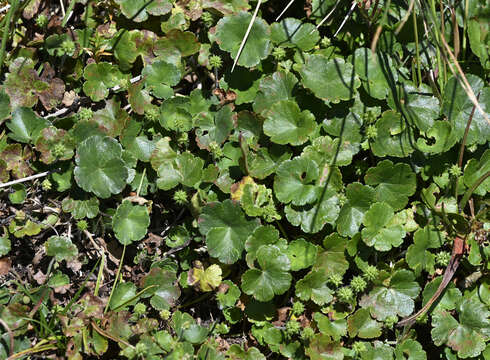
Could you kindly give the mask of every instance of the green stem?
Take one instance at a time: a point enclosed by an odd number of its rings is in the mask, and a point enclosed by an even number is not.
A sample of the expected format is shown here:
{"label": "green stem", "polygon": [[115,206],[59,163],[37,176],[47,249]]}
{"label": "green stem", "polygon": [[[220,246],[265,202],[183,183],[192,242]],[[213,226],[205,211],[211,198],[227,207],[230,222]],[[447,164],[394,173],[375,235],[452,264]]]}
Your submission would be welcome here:
{"label": "green stem", "polygon": [[6,22],[3,31],[2,41],[0,51],[0,75],[3,74],[2,69],[4,61],[7,42],[10,34],[10,25],[12,21],[13,14],[16,12],[18,5],[18,0],[13,0],[12,4],[6,16]]}
{"label": "green stem", "polygon": [[463,210],[466,205],[466,204],[471,196],[478,186],[482,184],[489,176],[490,178],[490,171],[488,171],[477,180],[465,193],[459,204],[459,208]]}
{"label": "green stem", "polygon": [[119,278],[122,267],[122,266],[124,259],[126,247],[125,243],[124,245],[122,255],[120,260],[114,283],[108,300],[106,306],[104,310],[104,314],[108,311],[109,305],[111,300]]}
{"label": "green stem", "polygon": [[417,68],[418,82],[417,87],[420,87],[422,83],[421,69],[420,66],[420,57],[419,48],[418,31],[416,13],[417,12],[413,11],[413,22],[415,39],[416,57],[416,64]]}

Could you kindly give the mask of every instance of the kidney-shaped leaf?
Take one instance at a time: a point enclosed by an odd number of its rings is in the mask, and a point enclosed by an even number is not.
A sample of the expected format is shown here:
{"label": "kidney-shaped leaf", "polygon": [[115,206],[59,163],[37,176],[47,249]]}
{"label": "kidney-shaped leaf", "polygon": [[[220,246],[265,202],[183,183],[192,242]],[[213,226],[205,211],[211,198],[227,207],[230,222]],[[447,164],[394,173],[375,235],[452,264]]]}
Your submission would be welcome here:
{"label": "kidney-shaped leaf", "polygon": [[144,277],[141,282],[141,287],[146,288],[154,286],[142,295],[144,297],[151,297],[150,302],[153,307],[158,310],[167,310],[174,305],[180,294],[180,290],[176,283],[176,275],[174,272],[156,267],[151,269],[150,273]]}
{"label": "kidney-shaped leaf", "polygon": [[363,307],[370,307],[371,315],[377,319],[382,321],[389,317],[398,315],[402,317],[410,315],[414,308],[414,303],[413,299],[417,297],[420,291],[420,287],[415,281],[415,276],[411,271],[402,269],[395,272],[390,279],[385,280],[382,285],[375,286],[373,290],[367,295],[363,296],[359,304]]}
{"label": "kidney-shaped leaf", "polygon": [[247,238],[254,230],[258,225],[257,221],[247,220],[239,205],[234,203],[230,200],[226,200],[221,203],[211,203],[204,207],[198,220],[200,232],[206,236],[206,244],[210,255],[217,258],[224,263],[231,264],[237,261],[241,257]]}
{"label": "kidney-shaped leaf", "polygon": [[122,148],[116,140],[109,137],[104,137],[96,135],[88,138],[79,144],[77,151],[76,162],[77,165],[74,170],[75,179],[78,185],[86,191],[91,192],[102,198],[107,198],[114,194],[120,193],[125,186],[129,174],[129,170],[122,158]]}
{"label": "kidney-shaped leaf", "polygon": [[347,63],[342,58],[335,58],[330,60],[326,57],[322,55],[306,55],[306,59],[300,70],[303,85],[312,91],[318,98],[335,103],[341,100],[348,100],[354,97],[356,90],[360,85],[360,81],[351,64]]}
{"label": "kidney-shaped leaf", "polygon": [[64,260],[68,261],[76,257],[78,253],[78,249],[77,248],[68,237],[62,236],[52,236],[45,242],[46,254],[49,256],[55,256],[56,261],[60,261]]}
{"label": "kidney-shaped leaf", "polygon": [[365,214],[363,222],[366,227],[362,231],[362,240],[369,246],[374,246],[375,249],[379,251],[387,251],[394,247],[401,245],[406,234],[402,225],[394,222],[394,213],[392,208],[387,203],[382,202],[373,204]]}
{"label": "kidney-shaped leaf", "polygon": [[263,126],[263,130],[265,134],[271,137],[271,141],[282,145],[287,144],[296,145],[300,145],[306,142],[308,138],[314,131],[316,127],[315,118],[313,114],[307,110],[301,111],[297,103],[291,100],[283,100],[273,104],[270,109],[270,110],[265,113],[266,119]]}
{"label": "kidney-shaped leaf", "polygon": [[318,190],[315,183],[319,175],[319,170],[316,162],[307,158],[302,158],[298,157],[294,159],[285,161],[278,167],[274,181],[274,192],[278,200],[284,203],[292,202],[295,205],[303,205],[314,202],[318,196]]}
{"label": "kidney-shaped leaf", "polygon": [[50,125],[50,121],[37,117],[32,109],[24,107],[19,107],[13,111],[11,120],[6,123],[7,127],[12,131],[8,136],[16,141],[25,143],[34,142],[39,136],[42,130]]}
{"label": "kidney-shaped leaf", "polygon": [[304,51],[310,50],[313,48],[320,38],[317,30],[313,24],[304,22],[295,18],[285,18],[280,22],[271,24],[271,40],[278,45],[282,47],[297,47]]}
{"label": "kidney-shaped leaf", "polygon": [[416,189],[416,177],[408,164],[400,163],[394,164],[389,160],[380,161],[377,166],[368,170],[365,176],[365,181],[367,185],[375,186],[375,196],[377,201],[383,201],[387,203],[395,210],[399,210],[404,208],[408,201],[408,197],[414,194]]}
{"label": "kidney-shaped leaf", "polygon": [[109,88],[114,87],[117,85],[123,85],[125,77],[116,66],[106,62],[102,62],[100,63],[92,63],[86,66],[84,70],[84,77],[86,80],[83,86],[84,92],[94,101],[99,101],[105,98],[109,92]]}
{"label": "kidney-shaped leaf", "polygon": [[282,294],[288,290],[290,286],[292,277],[289,272],[290,268],[290,261],[286,254],[282,253],[280,249],[273,245],[262,245],[256,253],[260,269],[250,269],[245,272],[242,277],[242,289],[246,294],[251,295],[258,301],[266,302],[273,299],[274,295],[278,295]]}
{"label": "kidney-shaped leaf", "polygon": [[433,328],[431,332],[432,338],[435,344],[439,346],[445,343],[455,351],[457,351],[460,358],[475,357],[481,354],[485,347],[485,343],[489,337],[490,322],[489,319],[490,313],[487,307],[476,298],[468,299],[463,300],[458,309],[459,321],[454,318],[449,312],[443,311],[436,313],[433,318],[432,324]]}
{"label": "kidney-shaped leaf", "polygon": [[[223,17],[218,23],[216,27],[216,35],[217,41],[221,49],[230,53],[232,58],[236,57],[241,43],[253,15],[246,12],[241,12],[237,14]],[[239,66],[252,67],[258,65],[260,61],[268,56],[270,51],[270,29],[266,22],[260,18],[256,18],[254,22],[242,52],[238,61]]]}
{"label": "kidney-shaped leaf", "polygon": [[142,239],[145,235],[150,222],[148,210],[145,206],[134,205],[128,200],[124,200],[118,207],[115,214],[112,219],[112,226],[116,237],[121,244],[127,245],[134,241]]}

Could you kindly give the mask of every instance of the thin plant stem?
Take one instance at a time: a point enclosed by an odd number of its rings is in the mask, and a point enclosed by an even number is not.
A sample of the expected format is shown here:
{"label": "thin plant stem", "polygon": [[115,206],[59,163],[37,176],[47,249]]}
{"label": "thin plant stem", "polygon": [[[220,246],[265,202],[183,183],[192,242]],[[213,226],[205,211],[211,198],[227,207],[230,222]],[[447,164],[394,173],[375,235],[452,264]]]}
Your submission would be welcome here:
{"label": "thin plant stem", "polygon": [[119,264],[115,279],[113,286],[110,293],[109,298],[107,302],[106,306],[104,310],[104,314],[108,311],[109,305],[116,287],[117,285],[120,274],[124,260],[125,253],[126,249],[126,244],[124,244],[122,255]]}
{"label": "thin plant stem", "polygon": [[463,23],[463,30],[462,49],[462,59],[465,59],[466,57],[466,40],[468,21],[469,1],[470,0],[465,0],[465,5]]}
{"label": "thin plant stem", "polygon": [[420,66],[420,57],[419,46],[418,33],[417,20],[416,13],[415,11],[411,14],[413,14],[413,19],[414,33],[415,39],[416,59],[416,64],[418,80],[418,86],[416,87],[420,87],[422,83],[421,69]]}
{"label": "thin plant stem", "polygon": [[2,68],[4,63],[6,47],[9,35],[10,35],[10,25],[12,21],[13,16],[17,9],[18,5],[18,0],[13,0],[12,5],[9,9],[7,14],[6,17],[6,21],[3,29],[3,33],[1,46],[0,51],[0,75],[3,74]]}
{"label": "thin plant stem", "polygon": [[78,0],[71,0],[71,1],[67,9],[62,22],[62,27],[65,27],[67,22],[68,22],[71,17],[73,13],[73,9],[77,1]]}
{"label": "thin plant stem", "polygon": [[20,183],[26,182],[32,180],[46,176],[53,172],[54,171],[46,171],[41,173],[30,176],[20,179],[15,180],[5,183],[0,183],[0,188],[2,188],[6,187]]}

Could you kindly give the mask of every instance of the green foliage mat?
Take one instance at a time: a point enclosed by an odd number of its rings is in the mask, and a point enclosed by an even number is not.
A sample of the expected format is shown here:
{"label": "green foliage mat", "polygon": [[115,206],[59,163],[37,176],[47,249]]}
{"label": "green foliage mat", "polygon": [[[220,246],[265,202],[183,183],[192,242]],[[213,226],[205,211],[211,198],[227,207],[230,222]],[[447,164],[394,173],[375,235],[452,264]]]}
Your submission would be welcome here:
{"label": "green foliage mat", "polygon": [[489,205],[490,169],[489,5],[487,1],[350,1],[318,0],[292,3],[281,19],[275,19],[287,3],[278,1],[220,0],[139,0],[67,1],[11,0],[1,15],[0,95],[0,359],[62,358],[67,359],[326,359],[490,359]]}

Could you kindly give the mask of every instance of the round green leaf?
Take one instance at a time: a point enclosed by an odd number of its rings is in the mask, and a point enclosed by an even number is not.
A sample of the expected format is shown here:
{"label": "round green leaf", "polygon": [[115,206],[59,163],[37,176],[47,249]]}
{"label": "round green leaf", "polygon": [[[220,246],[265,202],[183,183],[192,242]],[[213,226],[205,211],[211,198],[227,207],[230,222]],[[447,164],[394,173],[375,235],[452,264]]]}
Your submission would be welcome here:
{"label": "round green leaf", "polygon": [[404,208],[408,201],[408,197],[414,194],[416,189],[416,177],[408,164],[400,163],[394,164],[389,160],[383,160],[377,164],[377,166],[368,170],[365,176],[365,183],[368,185],[375,186],[375,197],[377,201],[383,201],[390,205],[395,210],[399,210]]}
{"label": "round green leaf", "polygon": [[253,106],[256,112],[260,113],[271,108],[272,105],[282,100],[294,100],[293,94],[293,90],[298,82],[297,78],[290,72],[279,71],[265,77],[260,80],[259,91],[255,99]]}
{"label": "round green leaf", "polygon": [[347,202],[345,202],[340,211],[337,221],[337,230],[340,235],[353,237],[357,233],[366,213],[374,201],[375,194],[374,189],[369,186],[365,186],[359,183],[352,183],[347,186],[346,191]]}
{"label": "round green leaf", "polygon": [[296,283],[296,294],[301,300],[306,301],[311,300],[315,303],[320,306],[324,305],[332,301],[333,297],[333,292],[327,285],[328,276],[322,271],[311,271],[303,278]]}
{"label": "round green leaf", "polygon": [[442,153],[449,150],[456,143],[457,139],[452,130],[451,124],[446,121],[436,121],[432,127],[428,131],[424,133],[424,137],[419,137],[417,140],[417,146],[419,150],[430,154],[435,154]]}
{"label": "round green leaf", "polygon": [[353,315],[349,316],[348,320],[347,320],[349,335],[351,338],[357,336],[363,339],[370,339],[379,337],[381,333],[382,324],[372,319],[368,309],[358,309]]}
{"label": "round green leaf", "polygon": [[60,261],[64,260],[68,261],[71,260],[77,256],[78,252],[77,248],[68,237],[60,236],[51,236],[45,243],[46,254],[49,256],[55,256],[56,261]]}
{"label": "round green leaf", "polygon": [[488,330],[490,329],[489,312],[487,307],[477,299],[464,299],[458,307],[459,321],[454,318],[449,312],[445,311],[437,312],[433,317],[432,324],[433,328],[431,332],[432,338],[436,345],[446,344],[458,353],[459,358],[475,357],[479,355],[485,348],[488,337]]}
{"label": "round green leaf", "polygon": [[[252,14],[245,12],[240,12],[237,14],[223,17],[218,23],[216,27],[216,40],[221,49],[230,53],[232,58],[236,57],[241,43],[252,18]],[[246,67],[252,67],[258,65],[262,59],[265,59],[269,54],[271,46],[270,41],[270,29],[266,22],[262,19],[257,17],[254,22],[237,64]]]}
{"label": "round green leaf", "polygon": [[427,360],[427,354],[423,349],[421,344],[415,340],[411,339],[407,339],[397,344],[395,351],[396,360],[400,359],[400,360],[404,359],[413,360]]}
{"label": "round green leaf", "polygon": [[239,205],[234,203],[230,200],[226,200],[221,203],[212,203],[205,206],[202,210],[201,215],[198,220],[200,232],[206,236],[206,244],[210,255],[217,258],[224,263],[231,264],[235,262],[240,258],[244,248],[246,239],[255,229],[258,225],[258,221],[247,220]]}
{"label": "round green leaf", "polygon": [[274,296],[282,294],[288,290],[290,286],[292,277],[289,272],[290,268],[290,262],[287,256],[281,252],[279,248],[273,245],[262,245],[257,252],[257,260],[261,269],[250,269],[245,272],[242,277],[242,289],[246,294],[251,295],[257,300],[265,302],[273,299]]}
{"label": "round green leaf", "polygon": [[374,54],[369,48],[357,48],[354,53],[355,62],[354,60],[356,74],[362,79],[363,86],[368,94],[377,99],[384,99],[388,94],[398,79],[398,72],[392,66],[391,57],[378,53]]}
{"label": "round green leaf", "polygon": [[157,60],[151,64],[144,67],[142,71],[142,75],[147,86],[154,92],[156,96],[161,97],[166,93],[166,88],[162,88],[162,84],[170,86],[174,86],[180,81],[181,77],[181,73],[179,69],[173,64],[166,62],[162,60]]}
{"label": "round green leaf", "polygon": [[142,22],[148,20],[148,14],[155,15],[163,15],[169,13],[172,9],[172,3],[167,0],[152,0],[150,3],[146,0],[116,0],[116,3],[120,4],[121,8],[121,12],[128,18],[136,22]]}
{"label": "round green leaf", "polygon": [[288,245],[287,254],[290,260],[291,266],[291,271],[296,271],[307,268],[311,266],[315,263],[317,255],[318,249],[315,245],[303,239],[298,239],[293,241]]}
{"label": "round green leaf", "polygon": [[362,240],[369,246],[374,246],[375,249],[379,251],[387,251],[394,247],[401,245],[406,234],[402,226],[403,225],[393,223],[394,213],[392,208],[387,204],[383,202],[373,204],[365,214],[363,222],[365,227],[362,231]]}
{"label": "round green leaf", "polygon": [[397,271],[388,279],[384,281],[382,285],[375,286],[373,290],[368,294],[362,297],[359,303],[363,308],[369,307],[372,316],[381,321],[389,317],[397,315],[401,317],[405,317],[411,314],[414,308],[414,303],[413,299],[417,297],[420,291],[420,287],[415,280],[414,274],[410,271],[402,269]]}
{"label": "round green leaf", "polygon": [[40,135],[42,130],[50,125],[50,121],[37,117],[32,109],[24,107],[17,107],[12,113],[12,119],[6,123],[7,127],[11,132],[7,135],[13,140],[24,143],[34,143]]}
{"label": "round green leaf", "polygon": [[176,283],[177,280],[175,272],[156,267],[153,267],[150,271],[141,281],[141,286],[144,288],[148,288],[151,286],[155,286],[143,293],[142,297],[151,297],[150,302],[153,307],[157,310],[167,310],[174,306],[180,294],[180,290]]}
{"label": "round green leaf", "polygon": [[115,214],[112,219],[112,226],[116,237],[122,245],[129,245],[133,241],[141,240],[146,234],[150,221],[148,210],[145,206],[134,205],[128,200],[124,200],[118,207]]}
{"label": "round green leaf", "polygon": [[99,101],[107,97],[110,88],[114,87],[117,85],[122,86],[125,79],[125,76],[121,73],[117,67],[107,62],[103,62],[99,63],[92,63],[86,66],[84,70],[84,75],[85,81],[83,85],[83,89],[86,95],[90,96],[93,101]]}
{"label": "round green leaf", "polygon": [[286,18],[277,23],[273,23],[271,26],[271,40],[278,45],[282,47],[297,47],[302,50],[305,51],[311,50],[319,40],[320,38],[318,31],[313,24],[302,22],[301,20],[294,18]]}
{"label": "round green leaf", "polygon": [[75,179],[78,185],[86,191],[91,192],[102,198],[107,198],[114,194],[120,193],[126,185],[126,181],[129,175],[129,170],[122,158],[122,147],[116,140],[109,137],[104,137],[96,135],[90,137],[79,144],[75,161],[77,165],[74,170]]}
{"label": "round green leaf", "polygon": [[373,154],[379,157],[391,156],[398,157],[406,157],[414,151],[413,136],[410,129],[406,125],[405,121],[399,113],[390,110],[383,113],[381,118],[376,123],[376,127],[377,135],[373,144],[372,145],[372,150]]}
{"label": "round green leaf", "polygon": [[410,268],[414,270],[416,273],[420,273],[421,270],[425,270],[432,274],[434,273],[435,257],[428,249],[433,249],[441,247],[445,241],[445,237],[443,233],[434,229],[426,226],[425,228],[417,230],[414,235],[414,241],[408,248],[406,255],[406,261]]}
{"label": "round green leaf", "polygon": [[[328,189],[323,193],[322,191],[320,198],[316,203],[303,206],[297,206],[290,204],[286,206],[285,211],[288,221],[295,226],[301,226],[302,231],[309,233],[316,233],[323,229],[324,225],[328,223],[333,224],[337,218],[340,210],[338,194],[333,189]],[[318,189],[322,189],[319,186]]]}
{"label": "round green leaf", "polygon": [[354,97],[356,90],[360,85],[360,81],[351,64],[347,63],[341,58],[337,58],[329,59],[322,55],[305,55],[305,62],[301,67],[299,71],[301,75],[303,85],[312,91],[318,98],[336,103],[342,100],[348,100]]}
{"label": "round green leaf", "polygon": [[280,202],[287,203],[291,202],[295,205],[303,205],[314,202],[318,198],[319,192],[315,184],[319,174],[319,170],[317,164],[313,161],[307,158],[298,157],[291,160],[284,161],[277,169],[273,187],[275,195]]}
{"label": "round green leaf", "polygon": [[404,83],[399,85],[396,91],[389,91],[388,103],[392,110],[403,114],[403,121],[415,126],[422,131],[427,131],[433,126],[435,119],[439,118],[440,109],[439,100],[432,95],[431,87],[423,85],[417,88],[409,83]]}
{"label": "round green leaf", "polygon": [[308,110],[301,111],[297,103],[291,100],[283,100],[273,104],[271,108],[265,113],[266,119],[263,126],[264,133],[271,137],[271,141],[280,144],[300,145],[306,142],[311,134],[315,131],[316,127],[315,116]]}

